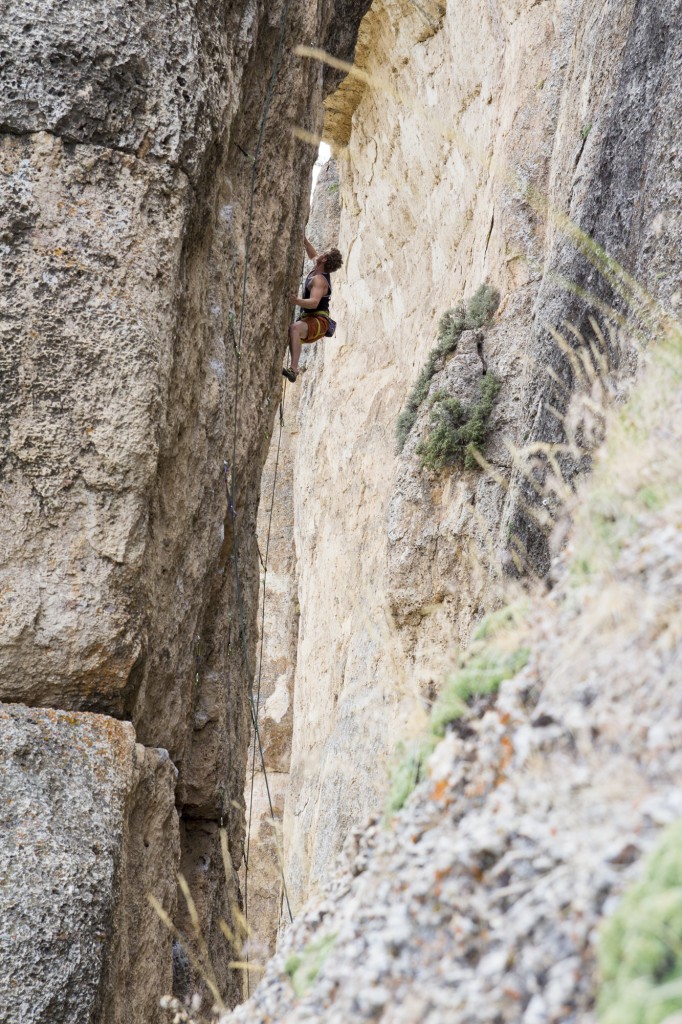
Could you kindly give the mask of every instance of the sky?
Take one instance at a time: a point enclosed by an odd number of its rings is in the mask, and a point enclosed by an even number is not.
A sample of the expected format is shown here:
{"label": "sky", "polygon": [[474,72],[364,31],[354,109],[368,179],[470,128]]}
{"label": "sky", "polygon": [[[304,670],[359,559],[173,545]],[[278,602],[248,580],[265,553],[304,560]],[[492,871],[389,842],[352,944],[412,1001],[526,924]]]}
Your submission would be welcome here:
{"label": "sky", "polygon": [[313,192],[321,169],[321,168],[331,156],[331,152],[330,148],[326,143],[322,142],[320,145],[318,152],[318,156],[313,169],[312,188]]}

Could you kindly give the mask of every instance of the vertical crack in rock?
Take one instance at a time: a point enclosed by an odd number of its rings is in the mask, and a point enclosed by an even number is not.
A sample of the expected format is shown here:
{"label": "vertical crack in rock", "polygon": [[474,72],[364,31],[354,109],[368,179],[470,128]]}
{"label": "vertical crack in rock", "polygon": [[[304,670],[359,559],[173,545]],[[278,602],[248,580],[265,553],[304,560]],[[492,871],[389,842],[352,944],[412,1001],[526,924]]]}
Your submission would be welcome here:
{"label": "vertical crack in rock", "polygon": [[[281,433],[276,423],[261,481],[262,496],[258,519],[259,548],[267,558],[267,573],[258,620],[263,622],[260,673],[259,726],[265,757],[265,765],[277,820],[273,825],[259,756],[254,757],[253,744],[249,752],[245,801],[251,821],[248,836],[249,870],[243,889],[247,898],[248,921],[252,933],[248,948],[254,964],[263,964],[274,952],[279,926],[288,920],[282,887],[282,863],[287,876],[290,870],[286,853],[282,862],[283,834],[281,828],[289,779],[294,711],[294,680],[296,668],[299,616],[294,483],[300,425],[319,362],[324,361],[325,347],[334,340],[304,347],[300,363],[306,369],[295,386],[287,386]],[[306,234],[319,253],[337,244],[339,225],[339,178],[334,159],[322,166],[315,188]]]}

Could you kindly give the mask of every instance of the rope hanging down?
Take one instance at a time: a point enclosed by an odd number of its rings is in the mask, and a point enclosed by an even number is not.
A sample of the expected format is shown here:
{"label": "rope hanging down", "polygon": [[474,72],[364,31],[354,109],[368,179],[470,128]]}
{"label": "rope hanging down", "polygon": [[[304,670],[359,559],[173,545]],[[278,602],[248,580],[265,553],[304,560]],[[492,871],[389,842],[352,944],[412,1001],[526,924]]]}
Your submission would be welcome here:
{"label": "rope hanging down", "polygon": [[[270,814],[274,822],[274,810],[258,722],[258,705],[262,664],[262,633],[261,638],[261,658],[258,677],[258,701],[254,696],[254,679],[250,665],[239,566],[239,550],[235,508],[237,449],[239,417],[240,369],[245,318],[247,287],[252,235],[256,184],[260,158],[270,108],[283,52],[290,1],[286,0],[281,18],[279,39],[262,113],[258,137],[252,165],[241,295],[241,304],[237,339],[233,338],[236,362],[234,402],[234,420],[231,475],[231,487],[228,463],[224,462],[224,471],[227,507],[233,526],[233,559],[237,605],[244,663],[247,678],[249,703],[254,734],[254,742],[250,805],[246,836],[250,837],[252,819],[256,748],[258,752],[263,773]],[[283,863],[280,859],[283,895],[291,922],[293,918],[287,890]],[[245,874],[245,917],[248,911],[248,850],[244,850]],[[269,542],[276,478],[275,469],[268,535],[268,547]],[[280,406],[280,437],[277,456],[278,466],[283,418]],[[263,572],[267,573],[267,547]]]}
{"label": "rope hanging down", "polygon": [[[273,477],[265,550],[265,558],[260,560],[263,567],[263,594],[261,612],[261,622],[258,666],[255,697],[255,712],[257,720],[259,714],[263,659],[265,628],[265,617],[267,588],[267,578],[271,531],[283,428],[283,413],[286,390],[286,380],[284,386],[280,403],[279,430],[278,440]],[[245,914],[248,920],[248,868],[253,810],[256,757],[256,747],[254,738],[252,758],[250,792],[245,863],[245,881],[244,892]]]}
{"label": "rope hanging down", "polygon": [[[274,809],[265,762],[264,753],[258,722],[257,709],[254,696],[253,676],[250,665],[247,636],[238,559],[238,551],[236,541],[236,512],[230,498],[228,467],[226,462],[224,468],[226,492],[228,508],[232,505],[231,517],[233,521],[235,540],[233,547],[233,559],[235,571],[236,594],[239,619],[239,628],[242,644],[242,650],[247,678],[249,703],[254,733],[254,750],[257,745],[264,777],[269,809],[274,820]],[[291,909],[283,869],[282,871],[282,881],[284,896],[290,921],[294,921]],[[245,855],[245,868],[248,873],[248,861]]]}

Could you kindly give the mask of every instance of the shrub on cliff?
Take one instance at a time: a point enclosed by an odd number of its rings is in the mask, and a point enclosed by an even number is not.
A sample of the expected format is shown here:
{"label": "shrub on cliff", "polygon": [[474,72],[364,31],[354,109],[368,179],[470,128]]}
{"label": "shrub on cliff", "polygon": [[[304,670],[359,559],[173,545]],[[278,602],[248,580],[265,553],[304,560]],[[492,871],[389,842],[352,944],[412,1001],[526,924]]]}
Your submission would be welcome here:
{"label": "shrub on cliff", "polygon": [[474,452],[482,448],[487,437],[488,425],[495,399],[500,389],[500,380],[488,373],[481,381],[479,401],[470,406],[465,406],[458,399],[450,397],[438,397],[433,404],[430,419],[430,431],[427,439],[419,444],[417,451],[424,467],[436,471],[460,463],[466,468],[473,468],[477,465]]}
{"label": "shrub on cliff", "polygon": [[396,423],[396,445],[398,454],[402,451],[407,438],[416,420],[420,407],[427,396],[433,375],[442,367],[447,356],[455,351],[463,330],[480,329],[488,322],[499,305],[500,298],[499,291],[487,284],[483,284],[477,290],[467,304],[461,302],[443,314],[439,321],[437,345],[430,352],[425,365],[420,372]]}
{"label": "shrub on cliff", "polygon": [[656,848],[647,859],[643,878],[627,892],[619,907],[601,930],[599,952],[602,982],[598,1005],[600,1021],[604,1024],[660,1024],[672,1015],[682,1011],[682,822],[678,822],[664,832]]}

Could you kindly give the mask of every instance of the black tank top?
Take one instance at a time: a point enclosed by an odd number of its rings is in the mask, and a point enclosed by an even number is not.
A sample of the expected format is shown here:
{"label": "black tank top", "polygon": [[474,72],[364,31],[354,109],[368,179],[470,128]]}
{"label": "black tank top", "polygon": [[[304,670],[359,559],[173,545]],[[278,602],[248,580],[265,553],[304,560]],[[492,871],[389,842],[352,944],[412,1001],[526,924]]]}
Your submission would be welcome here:
{"label": "black tank top", "polygon": [[[330,277],[329,273],[324,273],[320,274],[325,278],[328,286],[328,293],[319,300],[318,306],[316,311],[329,312],[330,299],[332,290]],[[306,277],[304,289],[304,299],[310,299],[310,285],[312,277],[320,275],[312,272]]]}

